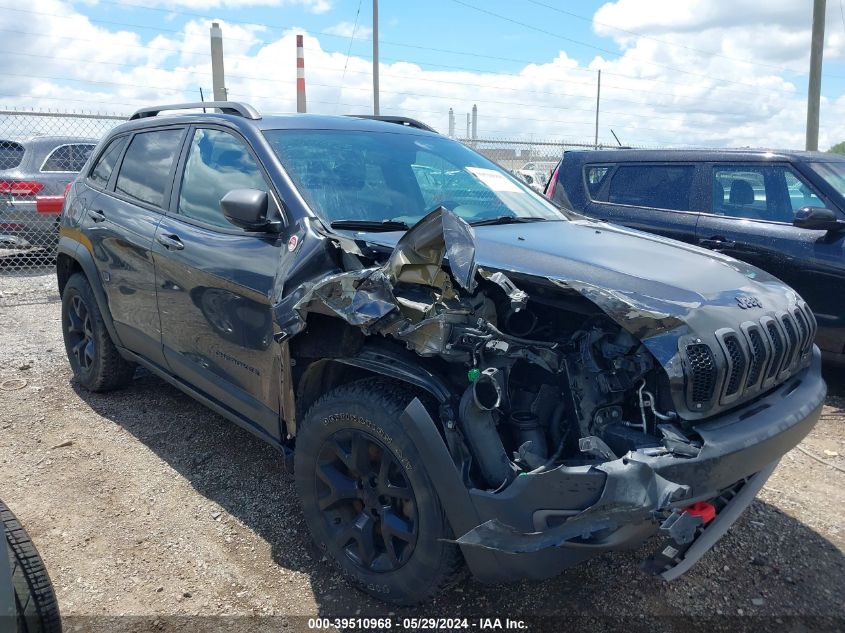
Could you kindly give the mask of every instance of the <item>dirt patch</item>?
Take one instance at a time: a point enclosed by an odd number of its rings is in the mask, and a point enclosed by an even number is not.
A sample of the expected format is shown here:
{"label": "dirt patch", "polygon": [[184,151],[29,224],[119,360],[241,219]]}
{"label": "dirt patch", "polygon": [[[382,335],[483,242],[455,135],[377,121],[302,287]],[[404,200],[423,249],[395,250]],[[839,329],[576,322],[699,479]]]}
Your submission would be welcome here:
{"label": "dirt patch", "polygon": [[[765,615],[772,624],[800,615],[803,625],[828,621],[811,618],[845,617],[845,474],[795,449],[787,455],[745,516],[688,574],[670,585],[640,573],[637,565],[653,548],[604,555],[550,580],[488,588],[470,579],[419,609],[390,608],[354,590],[321,559],[311,545],[291,482],[284,473],[277,452],[156,378],[139,373],[130,389],[103,395],[90,394],[74,385],[64,356],[54,278],[50,276],[23,276],[15,278],[0,277],[0,318],[5,326],[4,345],[0,346],[0,496],[23,522],[46,561],[68,629],[114,629],[122,622],[132,630],[165,630],[177,615],[275,615],[279,630],[307,630],[307,620],[294,616],[357,617],[373,615],[528,618],[544,615],[546,628],[579,614],[605,623],[625,619],[642,623],[661,616],[744,616],[733,625]],[[830,372],[831,393],[821,421],[801,446],[816,456],[845,469],[845,402],[842,372]],[[257,620],[226,620],[226,631],[251,627]],[[103,616],[148,616],[142,623],[128,619],[102,620]]]}

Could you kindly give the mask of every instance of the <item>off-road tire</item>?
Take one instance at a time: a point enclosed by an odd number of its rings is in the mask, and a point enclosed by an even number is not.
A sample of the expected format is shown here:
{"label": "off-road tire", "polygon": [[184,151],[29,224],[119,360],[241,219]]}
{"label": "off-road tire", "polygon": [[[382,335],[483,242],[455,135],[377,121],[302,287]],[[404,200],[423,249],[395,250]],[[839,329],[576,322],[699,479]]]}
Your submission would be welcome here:
{"label": "off-road tire", "polygon": [[[62,294],[62,322],[63,334],[67,355],[75,377],[82,386],[92,392],[104,392],[124,387],[131,382],[136,366],[122,357],[112,341],[91,287],[85,275],[81,273],[75,273],[68,280]],[[74,300],[82,300],[90,320],[90,331],[94,349],[93,360],[86,368],[79,360],[73,350],[77,342],[69,331],[71,315]]]}
{"label": "off-road tire", "polygon": [[6,505],[0,502],[0,520],[3,524],[6,541],[6,552],[9,557],[17,616],[17,633],[61,633],[62,630],[58,606],[52,585],[43,562],[28,535],[16,518]]}
{"label": "off-road tire", "polygon": [[[445,513],[418,452],[400,422],[400,415],[417,394],[404,385],[379,378],[369,378],[338,387],[321,397],[307,412],[297,434],[294,467],[296,484],[306,521],[318,548],[353,585],[380,600],[401,605],[412,605],[425,601],[462,578],[465,569],[459,547],[443,540],[453,538]],[[319,505],[317,478],[318,457],[326,442],[342,430],[367,433],[389,450],[392,457],[400,466],[415,499],[417,539],[408,559],[399,568],[386,571],[372,571],[355,562],[331,535],[329,522]]]}

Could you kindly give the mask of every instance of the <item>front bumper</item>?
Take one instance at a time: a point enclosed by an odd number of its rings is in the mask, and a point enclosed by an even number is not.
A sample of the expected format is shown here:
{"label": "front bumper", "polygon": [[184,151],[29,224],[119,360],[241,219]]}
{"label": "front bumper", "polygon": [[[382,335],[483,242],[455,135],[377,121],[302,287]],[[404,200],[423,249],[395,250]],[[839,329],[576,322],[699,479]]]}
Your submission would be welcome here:
{"label": "front bumper", "polygon": [[745,495],[720,508],[719,516],[706,529],[697,531],[696,538],[702,545],[687,543],[674,559],[655,571],[663,573],[674,567],[678,573],[668,573],[667,578],[678,575],[708,550],[753,499],[751,481],[760,488],[781,456],[798,444],[817,422],[827,390],[822,379],[820,353],[815,347],[811,365],[760,399],[744,407],[694,426],[704,443],[697,457],[651,456],[637,450],[620,459],[594,466],[562,467],[540,474],[523,474],[500,493],[472,490],[456,493],[438,488],[440,496],[466,493],[472,508],[460,510],[454,520],[449,512],[450,502],[443,503],[471,570],[482,581],[497,582],[519,578],[547,578],[601,551],[636,548],[659,531],[667,514],[701,500],[712,500],[747,478]]}

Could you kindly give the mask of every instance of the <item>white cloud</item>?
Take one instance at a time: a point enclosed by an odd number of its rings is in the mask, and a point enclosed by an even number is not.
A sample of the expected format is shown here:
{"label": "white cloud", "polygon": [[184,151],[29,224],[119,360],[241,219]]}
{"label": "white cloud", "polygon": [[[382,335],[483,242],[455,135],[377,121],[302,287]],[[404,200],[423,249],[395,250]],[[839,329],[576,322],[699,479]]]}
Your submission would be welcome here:
{"label": "white cloud", "polygon": [[352,37],[353,35],[357,38],[364,39],[370,38],[372,34],[372,28],[364,26],[360,24],[357,25],[351,22],[341,22],[324,29],[326,33],[337,35],[343,37]]}
{"label": "white cloud", "polygon": [[[512,74],[455,70],[428,70],[409,62],[381,63],[381,111],[414,117],[446,132],[449,108],[454,108],[457,132],[465,131],[465,114],[478,103],[480,136],[554,138],[587,143],[593,139],[596,69],[603,69],[599,140],[613,144],[612,128],[624,143],[653,146],[692,145],[803,147],[806,77],[802,75],[809,38],[808,10],[795,12],[794,2],[774,0],[764,13],[749,0],[734,0],[734,12],[706,0],[655,0],[646,12],[641,2],[622,0],[604,5],[595,16],[594,30],[615,40],[622,49],[620,56],[597,56],[584,67],[562,50],[554,59],[540,60]],[[112,31],[95,25],[61,0],[31,0],[32,9],[44,14],[34,27],[25,12],[0,12],[0,30],[4,35],[0,61],[5,73],[0,106],[48,108],[93,108],[125,112],[152,103],[197,100],[200,86],[210,96],[211,82],[207,21],[190,20],[179,32],[146,39],[131,31]],[[323,49],[318,38],[294,28],[273,39],[263,27],[221,22],[224,33],[225,69],[230,98],[254,103],[263,113],[295,111],[295,34],[305,33],[308,111],[332,114],[372,112],[371,61]],[[845,121],[840,115],[844,97],[822,103],[821,147],[845,140]],[[835,59],[845,44],[831,35],[825,55]],[[331,27],[339,34],[351,36],[351,25],[343,23]],[[606,26],[615,25],[649,36],[642,39]],[[360,25],[355,37],[370,37]],[[454,65],[468,62],[456,55]],[[787,59],[780,47],[790,50]]]}

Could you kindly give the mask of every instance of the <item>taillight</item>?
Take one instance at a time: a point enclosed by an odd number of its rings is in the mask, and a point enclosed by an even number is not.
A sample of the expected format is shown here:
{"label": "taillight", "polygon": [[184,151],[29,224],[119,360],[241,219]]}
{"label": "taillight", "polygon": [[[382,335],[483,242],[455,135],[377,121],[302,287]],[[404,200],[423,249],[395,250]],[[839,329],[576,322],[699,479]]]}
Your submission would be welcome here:
{"label": "taillight", "polygon": [[34,181],[0,181],[0,194],[10,195],[14,197],[36,196],[44,187],[42,183]]}
{"label": "taillight", "polygon": [[72,186],[72,183],[67,183],[63,195],[49,196],[36,196],[36,212],[42,214],[59,214],[62,210],[64,202]]}
{"label": "taillight", "polygon": [[552,176],[547,185],[544,194],[547,198],[552,199],[557,180],[560,167],[560,163],[555,169]]}

